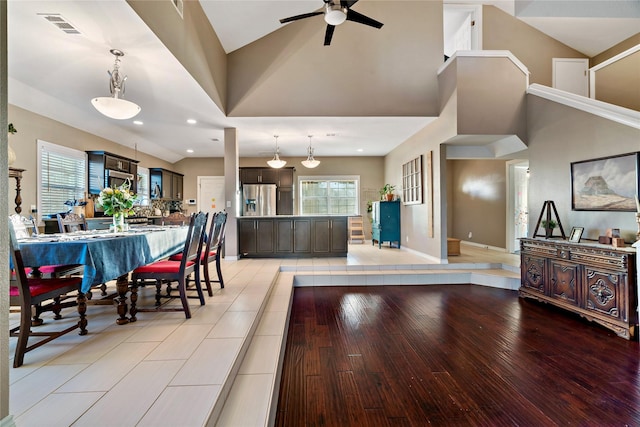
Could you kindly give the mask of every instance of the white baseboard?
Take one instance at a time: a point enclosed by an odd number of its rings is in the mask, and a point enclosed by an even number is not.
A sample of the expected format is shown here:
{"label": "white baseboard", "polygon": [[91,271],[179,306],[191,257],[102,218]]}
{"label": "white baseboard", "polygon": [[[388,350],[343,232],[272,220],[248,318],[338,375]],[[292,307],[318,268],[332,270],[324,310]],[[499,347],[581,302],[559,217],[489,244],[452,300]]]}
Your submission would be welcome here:
{"label": "white baseboard", "polygon": [[506,248],[502,248],[479,243],[462,240],[460,244],[463,244],[480,248],[492,250],[506,253],[507,252]]}

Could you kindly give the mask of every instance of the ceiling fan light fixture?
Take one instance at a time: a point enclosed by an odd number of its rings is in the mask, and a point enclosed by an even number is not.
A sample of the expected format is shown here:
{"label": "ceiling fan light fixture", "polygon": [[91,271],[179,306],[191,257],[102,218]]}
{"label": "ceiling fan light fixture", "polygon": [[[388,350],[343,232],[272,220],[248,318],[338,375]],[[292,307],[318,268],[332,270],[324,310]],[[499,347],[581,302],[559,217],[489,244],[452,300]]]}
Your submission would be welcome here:
{"label": "ceiling fan light fixture", "polygon": [[124,56],[123,52],[117,49],[111,49],[110,52],[116,57],[113,71],[108,71],[110,78],[110,87],[111,97],[96,97],[91,100],[92,105],[102,114],[110,118],[121,120],[129,119],[137,115],[142,110],[138,105],[119,97],[124,94],[124,83],[127,77],[121,77],[119,70],[120,57]]}
{"label": "ceiling fan light fixture", "polygon": [[275,157],[271,160],[267,161],[267,164],[271,167],[277,169],[279,169],[285,166],[287,162],[279,158],[279,152],[278,141],[277,143],[278,136],[274,134],[274,137],[276,141],[276,150],[274,156]]}
{"label": "ceiling fan light fixture", "polygon": [[324,18],[326,23],[330,25],[336,26],[341,24],[345,21],[347,17],[347,13],[346,8],[343,8],[339,5],[335,5],[328,2],[325,6],[325,13]]}
{"label": "ceiling fan light fixture", "polygon": [[317,167],[320,163],[321,162],[315,159],[314,158],[313,153],[313,149],[311,145],[311,141],[312,135],[309,135],[309,140],[308,155],[307,159],[301,162],[304,167],[309,168],[313,168]]}

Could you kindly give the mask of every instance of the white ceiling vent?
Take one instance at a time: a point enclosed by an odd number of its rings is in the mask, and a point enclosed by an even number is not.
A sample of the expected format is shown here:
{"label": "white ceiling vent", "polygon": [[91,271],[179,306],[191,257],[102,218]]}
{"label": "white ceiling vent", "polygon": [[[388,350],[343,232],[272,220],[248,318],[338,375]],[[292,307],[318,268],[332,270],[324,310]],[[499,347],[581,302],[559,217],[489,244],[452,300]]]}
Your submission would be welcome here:
{"label": "white ceiling vent", "polygon": [[175,7],[182,19],[183,17],[183,0],[170,0]]}
{"label": "white ceiling vent", "polygon": [[78,30],[61,15],[59,14],[38,14],[46,20],[54,25],[62,31],[68,34],[81,34],[79,30]]}

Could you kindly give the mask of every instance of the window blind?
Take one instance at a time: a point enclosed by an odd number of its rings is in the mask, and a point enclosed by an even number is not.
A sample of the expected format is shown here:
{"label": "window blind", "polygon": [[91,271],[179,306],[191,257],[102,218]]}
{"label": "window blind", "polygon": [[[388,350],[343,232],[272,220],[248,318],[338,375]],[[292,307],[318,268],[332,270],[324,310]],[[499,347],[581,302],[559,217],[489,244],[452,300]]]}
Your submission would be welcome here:
{"label": "window blind", "polygon": [[38,193],[39,218],[70,210],[64,203],[69,200],[79,200],[84,198],[86,190],[87,174],[87,158],[85,152],[65,147],[39,140],[37,144],[38,152],[38,180],[39,184]]}
{"label": "window blind", "polygon": [[335,177],[311,178],[299,177],[300,199],[300,213],[304,215],[312,215],[316,214],[320,215],[329,214],[355,215],[359,214],[358,190],[359,182],[358,178]]}

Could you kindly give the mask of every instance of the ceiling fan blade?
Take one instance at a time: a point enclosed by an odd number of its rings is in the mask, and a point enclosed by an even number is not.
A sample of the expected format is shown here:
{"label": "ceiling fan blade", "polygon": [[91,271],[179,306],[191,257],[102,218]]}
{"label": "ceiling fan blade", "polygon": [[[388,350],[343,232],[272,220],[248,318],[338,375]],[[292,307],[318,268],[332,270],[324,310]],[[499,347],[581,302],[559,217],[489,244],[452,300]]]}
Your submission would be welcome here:
{"label": "ceiling fan blade", "polygon": [[280,19],[280,23],[282,24],[294,21],[311,17],[325,13],[322,11],[317,11],[315,12],[307,13],[290,17],[282,19]]}
{"label": "ceiling fan blade", "polygon": [[358,0],[340,0],[341,7],[346,8],[344,7],[348,8],[352,7]]}
{"label": "ceiling fan blade", "polygon": [[374,27],[380,29],[383,25],[383,24],[373,19],[354,11],[355,10],[348,9],[346,21],[347,20]]}
{"label": "ceiling fan blade", "polygon": [[326,46],[330,45],[335,28],[335,26],[333,25],[327,24],[327,28],[326,28],[324,44]]}

